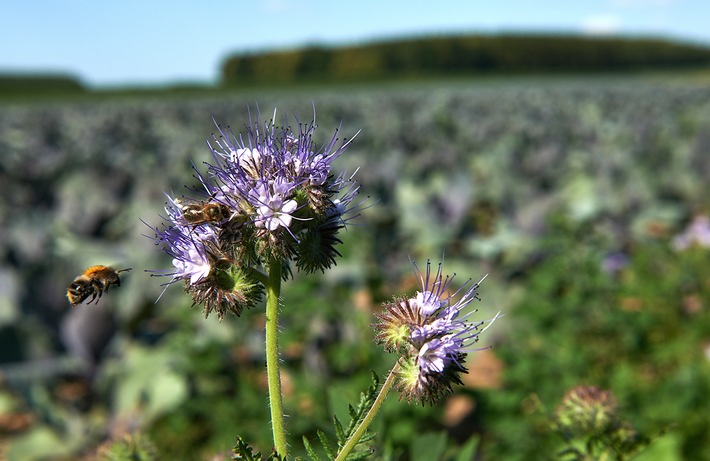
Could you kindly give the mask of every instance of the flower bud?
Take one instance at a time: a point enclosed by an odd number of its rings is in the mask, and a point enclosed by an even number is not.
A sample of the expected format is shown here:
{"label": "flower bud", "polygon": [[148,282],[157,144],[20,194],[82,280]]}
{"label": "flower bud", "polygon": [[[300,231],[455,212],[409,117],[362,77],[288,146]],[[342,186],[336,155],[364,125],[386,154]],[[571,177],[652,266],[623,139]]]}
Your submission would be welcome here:
{"label": "flower bud", "polygon": [[616,417],[617,403],[611,392],[601,390],[593,386],[577,386],[567,393],[556,410],[556,422],[561,431],[572,436],[585,435],[597,435],[605,432],[616,423]]}

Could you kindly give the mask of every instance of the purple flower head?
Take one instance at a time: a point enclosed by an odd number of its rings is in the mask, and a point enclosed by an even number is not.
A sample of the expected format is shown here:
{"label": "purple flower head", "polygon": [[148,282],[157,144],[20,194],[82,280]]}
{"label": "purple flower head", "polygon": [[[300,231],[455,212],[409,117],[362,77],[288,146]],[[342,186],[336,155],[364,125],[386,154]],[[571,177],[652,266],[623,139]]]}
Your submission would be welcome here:
{"label": "purple flower head", "polygon": [[460,382],[459,374],[468,372],[463,364],[467,354],[478,340],[484,321],[472,322],[467,319],[473,312],[461,315],[463,311],[473,299],[479,299],[477,293],[481,280],[475,283],[470,279],[452,293],[450,288],[455,276],[444,276],[441,263],[434,274],[431,270],[431,265],[429,261],[424,273],[413,263],[415,274],[419,283],[419,289],[413,297],[396,297],[393,302],[385,304],[383,312],[377,315],[379,322],[375,325],[377,342],[383,344],[387,351],[401,354],[400,388],[403,397],[410,401],[433,402],[453,391],[452,384]]}
{"label": "purple flower head", "polygon": [[214,136],[210,146],[215,164],[208,165],[209,175],[214,181],[215,197],[237,210],[241,222],[257,228],[252,241],[242,240],[243,253],[255,261],[275,259],[287,260],[293,257],[298,268],[310,272],[328,269],[339,254],[334,247],[341,242],[336,236],[359,207],[350,205],[359,190],[351,178],[332,174],[332,163],[344,152],[351,140],[340,141],[336,132],[326,144],[318,148],[313,140],[316,123],[298,124],[296,132],[287,122],[279,128],[274,122],[275,118],[262,124],[251,121],[244,135],[235,135],[231,130],[218,127],[219,136]]}
{"label": "purple flower head", "polygon": [[218,132],[208,143],[213,163],[206,163],[207,172],[203,174],[193,165],[194,175],[201,185],[194,191],[199,198],[169,198],[165,208],[167,224],[156,230],[155,239],[172,258],[173,270],[161,273],[172,278],[168,284],[183,281],[194,302],[205,305],[207,311],[216,310],[220,315],[227,310],[239,312],[253,303],[253,296],[259,297],[259,271],[266,266],[294,261],[298,269],[310,272],[328,269],[340,255],[335,246],[341,243],[338,234],[362,205],[353,203],[359,189],[352,177],[333,173],[332,164],[345,150],[352,140],[339,140],[337,130],[328,142],[318,147],[313,140],[315,121],[308,124],[298,124],[295,130],[288,124],[276,125],[273,120],[262,123],[251,121],[244,134],[236,135],[228,128],[218,127]]}

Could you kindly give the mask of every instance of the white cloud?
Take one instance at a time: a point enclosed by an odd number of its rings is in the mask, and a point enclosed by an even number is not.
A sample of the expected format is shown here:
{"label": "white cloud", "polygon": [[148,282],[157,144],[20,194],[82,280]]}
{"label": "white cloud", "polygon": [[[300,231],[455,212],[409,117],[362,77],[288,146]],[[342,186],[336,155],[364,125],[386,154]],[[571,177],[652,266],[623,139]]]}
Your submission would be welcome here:
{"label": "white cloud", "polygon": [[613,34],[619,32],[621,25],[621,21],[619,17],[614,15],[596,15],[586,18],[582,23],[582,29],[584,33],[592,35],[600,35]]}

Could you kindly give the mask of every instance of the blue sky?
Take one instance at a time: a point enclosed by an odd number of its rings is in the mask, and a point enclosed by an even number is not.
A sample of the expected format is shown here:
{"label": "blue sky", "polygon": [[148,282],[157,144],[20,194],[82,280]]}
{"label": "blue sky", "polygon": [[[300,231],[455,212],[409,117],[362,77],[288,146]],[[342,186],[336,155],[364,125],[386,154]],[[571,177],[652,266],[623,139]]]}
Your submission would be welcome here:
{"label": "blue sky", "polygon": [[216,82],[223,58],[233,52],[291,47],[307,44],[359,43],[376,39],[427,34],[528,31],[606,33],[660,36],[710,44],[710,0],[528,0],[411,1],[265,0],[238,1],[216,0],[125,0],[121,1],[97,0],[23,0],[3,2],[0,11],[0,71],[59,71],[74,74],[90,85],[155,84],[185,81]]}

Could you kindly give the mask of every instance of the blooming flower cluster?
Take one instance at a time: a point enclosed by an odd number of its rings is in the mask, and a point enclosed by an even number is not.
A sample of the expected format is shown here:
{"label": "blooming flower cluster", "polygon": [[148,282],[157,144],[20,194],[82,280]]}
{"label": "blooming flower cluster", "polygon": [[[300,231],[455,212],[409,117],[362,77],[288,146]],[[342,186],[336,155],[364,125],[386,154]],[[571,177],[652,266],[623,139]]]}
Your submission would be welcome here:
{"label": "blooming flower cluster", "polygon": [[213,163],[207,163],[207,174],[202,174],[193,167],[202,186],[194,192],[201,195],[199,199],[170,197],[165,207],[167,224],[155,229],[155,240],[172,258],[172,270],[159,272],[172,278],[167,284],[182,281],[194,302],[205,306],[206,315],[215,310],[221,319],[227,310],[239,315],[243,308],[250,307],[260,299],[265,275],[258,269],[275,264],[287,267],[292,260],[300,271],[312,272],[329,268],[340,254],[335,247],[341,242],[337,235],[360,206],[351,204],[359,189],[351,176],[335,175],[331,172],[332,162],[344,152],[351,140],[340,140],[335,133],[329,141],[318,149],[312,139],[316,126],[314,121],[309,124],[299,124],[296,132],[289,126],[277,127],[273,120],[261,124],[251,122],[244,137],[220,126],[208,144],[212,154]]}
{"label": "blooming flower cluster", "polygon": [[481,329],[485,321],[471,322],[467,319],[473,312],[461,315],[464,308],[475,299],[479,299],[477,293],[480,281],[472,284],[470,279],[452,294],[449,289],[454,277],[443,276],[441,263],[435,275],[431,270],[431,263],[427,262],[425,274],[414,265],[415,274],[418,280],[420,289],[414,297],[395,297],[392,302],[386,303],[382,312],[377,315],[378,321],[374,326],[377,332],[376,341],[384,346],[386,351],[401,354],[398,385],[404,399],[421,403],[433,403],[452,392],[452,384],[462,384],[459,374],[468,372],[464,365],[465,358],[485,328]]}

